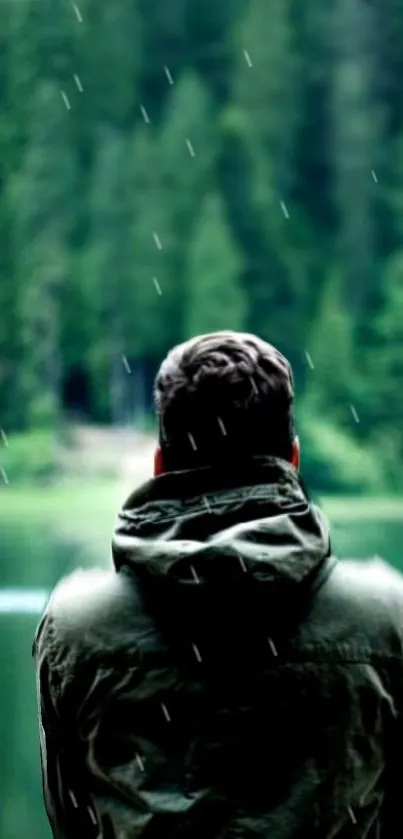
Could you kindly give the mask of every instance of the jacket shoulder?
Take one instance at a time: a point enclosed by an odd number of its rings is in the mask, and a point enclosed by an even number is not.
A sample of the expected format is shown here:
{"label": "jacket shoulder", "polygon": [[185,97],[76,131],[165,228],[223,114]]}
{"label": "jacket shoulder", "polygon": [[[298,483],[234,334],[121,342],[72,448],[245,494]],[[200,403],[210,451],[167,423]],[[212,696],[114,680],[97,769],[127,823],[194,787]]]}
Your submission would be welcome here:
{"label": "jacket shoulder", "polygon": [[368,601],[372,603],[388,604],[398,609],[403,609],[403,575],[390,565],[378,557],[367,560],[350,560],[346,559],[338,562],[336,568],[335,583],[346,592],[350,591],[352,597],[360,600],[363,604]]}
{"label": "jacket shoulder", "polygon": [[83,645],[87,642],[91,644],[95,637],[106,645],[116,643],[116,631],[123,625],[132,627],[138,613],[138,595],[134,583],[124,574],[113,570],[93,569],[79,569],[60,581],[51,594],[45,613],[45,619],[51,624],[54,640],[62,643]]}
{"label": "jacket shoulder", "polygon": [[402,655],[403,649],[403,575],[379,558],[364,561],[347,559],[338,561],[318,597],[319,614],[323,625],[327,626],[329,636],[339,640],[346,640],[360,644],[365,641],[365,645],[382,655]]}

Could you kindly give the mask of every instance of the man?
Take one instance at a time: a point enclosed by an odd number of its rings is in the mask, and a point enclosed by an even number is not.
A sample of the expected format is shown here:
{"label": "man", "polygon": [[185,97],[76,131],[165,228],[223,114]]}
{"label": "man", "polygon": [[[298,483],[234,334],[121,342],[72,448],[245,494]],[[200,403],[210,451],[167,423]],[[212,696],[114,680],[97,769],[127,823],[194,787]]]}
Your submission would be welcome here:
{"label": "man", "polygon": [[172,350],[159,371],[155,388],[160,440],[155,459],[155,477],[131,495],[120,514],[113,540],[113,571],[79,571],[57,585],[35,637],[45,804],[56,839],[286,839],[390,839],[401,834],[403,584],[400,576],[381,563],[338,562],[332,557],[326,520],[308,499],[298,475],[299,447],[292,414],[293,386],[290,365],[276,349],[252,335],[224,332],[198,337]]}

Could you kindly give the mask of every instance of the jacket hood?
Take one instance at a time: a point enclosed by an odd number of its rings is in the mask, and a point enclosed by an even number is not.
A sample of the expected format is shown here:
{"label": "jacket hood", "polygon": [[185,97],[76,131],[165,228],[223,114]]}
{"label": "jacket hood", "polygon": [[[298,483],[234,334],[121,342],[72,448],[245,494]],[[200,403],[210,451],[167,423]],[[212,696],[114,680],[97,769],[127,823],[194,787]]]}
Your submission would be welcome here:
{"label": "jacket hood", "polygon": [[126,565],[137,577],[155,577],[181,587],[193,587],[221,581],[229,585],[231,579],[238,580],[247,574],[275,594],[277,589],[294,589],[313,575],[331,553],[328,527],[322,512],[310,503],[298,473],[289,463],[275,458],[260,457],[226,470],[225,475],[212,468],[206,468],[168,474],[152,479],[129,497],[119,514],[113,538],[112,553],[116,570]]}

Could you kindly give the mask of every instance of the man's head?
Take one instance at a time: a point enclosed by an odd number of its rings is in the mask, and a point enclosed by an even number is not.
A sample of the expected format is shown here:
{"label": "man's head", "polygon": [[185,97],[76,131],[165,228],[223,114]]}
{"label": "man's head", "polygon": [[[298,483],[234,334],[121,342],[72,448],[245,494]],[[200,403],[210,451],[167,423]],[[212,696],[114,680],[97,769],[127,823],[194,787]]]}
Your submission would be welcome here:
{"label": "man's head", "polygon": [[290,365],[276,348],[253,335],[228,331],[224,331],[199,336],[173,348],[162,363],[155,382],[155,396],[159,427],[159,448],[156,453],[155,472],[173,471],[234,461],[254,455],[270,455],[290,461],[297,469],[299,465],[299,447],[295,432],[293,414],[293,379]]}

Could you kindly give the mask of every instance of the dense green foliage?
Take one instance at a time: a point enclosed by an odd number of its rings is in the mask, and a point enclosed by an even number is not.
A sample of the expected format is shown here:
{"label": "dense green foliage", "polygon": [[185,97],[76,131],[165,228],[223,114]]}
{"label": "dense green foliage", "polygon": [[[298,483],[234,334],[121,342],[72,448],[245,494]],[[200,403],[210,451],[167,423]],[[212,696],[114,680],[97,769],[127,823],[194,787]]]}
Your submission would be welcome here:
{"label": "dense green foliage", "polygon": [[0,424],[8,434],[34,428],[57,428],[63,418],[77,411],[90,422],[135,422],[151,408],[151,380],[161,356],[171,344],[199,332],[226,327],[255,331],[281,347],[294,365],[300,402],[299,417],[309,475],[325,489],[398,487],[403,463],[403,402],[400,391],[403,379],[403,109],[400,86],[403,63],[403,6],[396,0],[336,0],[331,4],[293,0],[170,0],[114,0],[113,4],[96,0],[1,0],[0,19]]}

